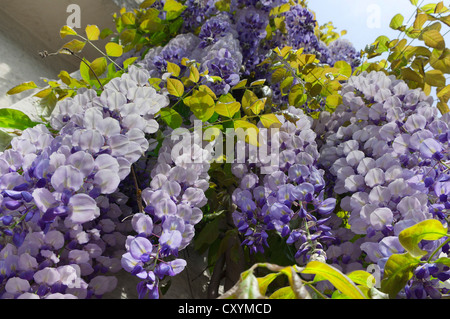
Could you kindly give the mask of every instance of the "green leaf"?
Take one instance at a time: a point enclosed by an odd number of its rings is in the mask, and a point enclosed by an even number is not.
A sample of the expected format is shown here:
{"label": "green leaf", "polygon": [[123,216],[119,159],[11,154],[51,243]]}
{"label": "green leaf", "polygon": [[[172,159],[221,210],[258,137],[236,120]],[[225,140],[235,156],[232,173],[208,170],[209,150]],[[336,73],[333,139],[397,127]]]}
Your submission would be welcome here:
{"label": "green leaf", "polygon": [[182,96],[184,93],[184,86],[182,82],[176,79],[172,78],[168,78],[167,81],[167,89],[169,93],[169,94],[173,95],[177,97],[182,97]]}
{"label": "green leaf", "polygon": [[419,257],[423,256],[428,253],[417,246],[423,240],[437,240],[447,235],[447,230],[440,221],[433,219],[429,219],[416,224],[400,232],[399,236],[399,240],[403,247],[414,257]]}
{"label": "green leaf", "polygon": [[302,273],[311,274],[315,274],[325,278],[332,283],[334,287],[347,296],[353,299],[366,299],[365,295],[361,292],[359,288],[346,276],[342,272],[335,268],[325,263],[317,261],[312,261],[307,264]]}
{"label": "green leaf", "polygon": [[181,125],[183,121],[183,119],[180,114],[171,108],[170,107],[166,107],[166,108],[161,109],[159,113],[161,117],[161,118],[167,125],[173,129],[179,128]]}
{"label": "green leaf", "polygon": [[33,82],[24,82],[14,87],[7,92],[8,95],[12,95],[20,93],[27,90],[38,88],[38,86]]}
{"label": "green leaf", "polygon": [[420,259],[412,256],[408,253],[402,254],[394,254],[390,256],[385,265],[383,279],[381,283],[381,291],[385,293],[389,294],[390,298],[395,298],[400,291],[412,277],[415,269],[418,265],[420,263]]}
{"label": "green leaf", "polygon": [[7,108],[2,108],[0,111],[0,127],[10,129],[24,130],[30,127],[40,124],[36,122],[33,122],[26,114],[21,111],[13,109]]}
{"label": "green leaf", "polygon": [[11,141],[13,137],[5,132],[4,132],[0,130],[0,152],[2,152],[8,147],[9,147]]}
{"label": "green leaf", "polygon": [[241,107],[240,103],[236,101],[234,102],[223,103],[219,101],[218,101],[214,107],[214,111],[220,115],[230,118],[234,118],[232,117],[239,111]]}
{"label": "green leaf", "polygon": [[60,29],[60,36],[62,39],[66,37],[68,35],[77,35],[77,32],[70,27],[66,25]]}
{"label": "green leaf", "polygon": [[410,0],[411,4],[415,6],[417,6],[417,5],[419,1],[420,0]]}
{"label": "green leaf", "polygon": [[432,29],[423,33],[422,37],[426,45],[433,48],[440,50],[443,50],[445,47],[445,41],[443,37],[438,30],[434,30]]}
{"label": "green leaf", "polygon": [[[83,59],[84,62],[80,62],[80,67],[79,67],[81,78],[89,84],[91,84],[90,71],[89,67],[87,66],[90,65],[90,62],[84,58]],[[87,62],[88,65],[86,65]]]}
{"label": "green leaf", "polygon": [[95,25],[87,25],[86,29],[85,30],[87,37],[90,41],[94,41],[99,39],[100,33],[100,29]]}
{"label": "green leaf", "polygon": [[113,42],[110,42],[105,45],[106,53],[108,56],[115,57],[119,57],[123,54],[123,50],[122,46],[118,44]]}
{"label": "green leaf", "polygon": [[139,57],[132,57],[127,59],[123,62],[123,66],[125,70],[126,69],[135,62],[138,58]]}
{"label": "green leaf", "polygon": [[393,29],[396,30],[400,29],[403,25],[404,19],[403,15],[399,14],[396,14],[392,19],[389,26]]}

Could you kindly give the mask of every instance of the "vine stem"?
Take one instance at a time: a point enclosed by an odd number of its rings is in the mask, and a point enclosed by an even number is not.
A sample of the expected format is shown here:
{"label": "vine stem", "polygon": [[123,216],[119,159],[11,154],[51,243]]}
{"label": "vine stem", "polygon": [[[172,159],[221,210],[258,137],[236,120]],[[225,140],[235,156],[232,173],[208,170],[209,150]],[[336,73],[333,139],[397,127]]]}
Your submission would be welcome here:
{"label": "vine stem", "polygon": [[88,43],[95,49],[105,57],[112,63],[121,70],[123,70],[123,68],[121,67],[113,60],[106,54],[95,45],[88,39],[78,34],[77,36]]}
{"label": "vine stem", "polygon": [[142,198],[141,196],[142,192],[140,188],[139,187],[136,174],[135,173],[134,167],[135,166],[131,165],[131,174],[132,174],[136,190],[137,201],[138,209],[139,207],[139,212],[144,212],[144,209],[142,203]]}
{"label": "vine stem", "polygon": [[75,52],[70,49],[66,48],[63,48],[54,53],[49,53],[46,51],[39,52],[40,56],[44,58],[46,57],[55,55],[60,54],[67,54],[67,53],[75,57],[85,64],[90,70],[94,75],[99,84],[102,91],[104,90],[104,87],[101,82],[97,75],[90,65],[82,58],[74,53]]}

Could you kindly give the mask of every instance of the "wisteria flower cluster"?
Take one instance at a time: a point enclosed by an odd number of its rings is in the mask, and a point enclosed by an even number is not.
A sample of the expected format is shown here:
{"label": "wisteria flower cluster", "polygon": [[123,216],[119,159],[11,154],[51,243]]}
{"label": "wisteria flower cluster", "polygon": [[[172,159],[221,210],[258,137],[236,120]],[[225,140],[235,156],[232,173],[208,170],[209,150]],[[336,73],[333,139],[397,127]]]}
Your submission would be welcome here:
{"label": "wisteria flower cluster", "polygon": [[[60,99],[48,121],[23,130],[0,155],[0,299],[101,298],[116,289],[120,272],[138,278],[137,297],[159,299],[166,284],[189,265],[184,253],[204,224],[227,234],[200,234],[197,246],[209,246],[208,262],[222,260],[227,266],[238,249],[243,263],[270,256],[271,242],[281,242],[289,260],[300,266],[288,268],[312,276],[310,265],[329,264],[339,278],[356,270],[387,270],[391,256],[407,253],[400,232],[429,219],[447,229],[450,204],[450,113],[440,115],[431,98],[422,89],[410,89],[408,83],[384,72],[358,70],[360,55],[350,42],[341,38],[331,41],[320,32],[314,14],[301,2],[295,3],[284,0],[190,0],[182,1],[146,1],[133,14],[122,10],[116,21],[120,36],[106,47],[106,56],[96,61],[112,62],[111,58],[124,48],[132,48],[104,69],[96,63],[84,63],[92,73],[99,70],[109,74],[95,82],[85,71],[80,81],[62,77],[63,83],[76,86],[65,99]],[[448,234],[436,240],[426,240],[416,243],[428,259],[413,258],[417,263],[397,296],[408,298],[437,298],[450,292],[449,243]],[[312,280],[317,297],[342,296],[329,281]],[[216,146],[231,146],[238,158],[216,153]],[[355,284],[348,285],[360,296],[372,297],[372,285],[362,292]],[[91,42],[100,30],[90,27],[85,30]],[[131,46],[154,41],[154,46],[137,49]],[[249,129],[265,133],[253,140]],[[245,139],[237,135],[237,129],[247,129]],[[213,137],[205,133],[210,128],[221,133]],[[284,287],[297,296],[299,287]],[[77,33],[65,27],[62,36]],[[363,281],[361,272],[356,274],[358,285]],[[158,16],[157,21],[146,20],[142,17]],[[278,297],[288,290],[276,290]],[[212,273],[215,280],[223,274]],[[233,236],[233,246],[226,241]],[[270,270],[280,268],[271,263]]]}
{"label": "wisteria flower cluster", "polygon": [[[264,248],[269,246],[267,240],[268,232],[275,231],[287,239],[286,243],[295,245],[297,251],[295,257],[301,265],[310,260],[325,259],[324,246],[327,241],[333,239],[327,224],[329,214],[333,211],[336,205],[336,198],[325,198],[325,181],[323,177],[323,171],[317,168],[317,162],[319,154],[315,140],[317,136],[311,128],[312,119],[300,110],[292,107],[285,112],[294,120],[290,121],[280,115],[280,121],[284,122],[280,128],[279,135],[280,150],[278,167],[273,167],[273,172],[269,174],[260,174],[261,163],[251,164],[234,163],[231,169],[239,181],[239,187],[233,192],[233,201],[237,209],[232,216],[237,228],[244,236],[243,244],[248,246],[253,253],[264,252]],[[268,145],[276,141],[267,140]],[[253,162],[248,157],[246,163]]]}
{"label": "wisteria flower cluster", "polygon": [[[316,132],[324,131],[320,160],[320,165],[329,172],[327,187],[335,194],[342,197],[340,207],[349,213],[348,221],[352,234],[364,236],[358,240],[352,258],[341,258],[341,250],[339,245],[330,248],[330,252],[336,262],[341,265],[362,260],[361,253],[365,255],[365,261],[376,264],[383,270],[388,257],[395,253],[402,253],[404,249],[397,238],[401,231],[419,222],[429,219],[437,219],[447,226],[446,213],[450,205],[448,200],[450,177],[448,172],[449,115],[439,116],[436,108],[432,106],[432,97],[427,96],[419,89],[409,89],[405,82],[386,75],[382,72],[365,72],[360,75],[352,77],[342,88],[343,104],[329,117],[325,112],[315,128]],[[422,249],[430,252],[439,247],[440,241],[424,243]],[[431,295],[435,292],[432,288],[425,289],[422,284],[422,291],[410,293],[415,296]],[[410,291],[420,289],[414,283]],[[427,276],[421,274],[420,280]]]}
{"label": "wisteria flower cluster", "polygon": [[86,90],[59,103],[48,128],[41,124],[26,130],[11,142],[11,148],[1,153],[1,246],[1,274],[2,298],[85,298],[102,295],[113,290],[117,283],[116,277],[106,275],[121,270],[120,253],[124,248],[126,227],[119,219],[130,213],[126,205],[127,197],[118,190],[119,183],[130,173],[131,167],[149,147],[149,141],[145,134],[155,133],[159,126],[155,119],[155,114],[169,103],[167,97],[159,94],[148,85],[149,73],[133,66],[127,74],[110,82],[99,96],[92,90]]}
{"label": "wisteria flower cluster", "polygon": [[[138,292],[140,299],[148,295],[153,298],[159,298],[159,282],[167,276],[174,276],[182,271],[186,265],[186,261],[179,257],[179,252],[190,244],[195,234],[194,226],[204,217],[201,208],[208,202],[204,193],[209,187],[209,153],[204,147],[194,143],[198,137],[194,132],[187,138],[170,131],[165,133],[172,137],[165,139],[161,147],[156,165],[151,170],[151,184],[142,191],[142,198],[145,204],[144,211],[133,215],[131,223],[136,236],[129,235],[126,244],[127,251],[122,257],[122,265],[124,269],[141,279],[138,285]],[[173,149],[180,145],[177,137],[183,137],[182,143],[187,147],[177,154],[173,153]]]}

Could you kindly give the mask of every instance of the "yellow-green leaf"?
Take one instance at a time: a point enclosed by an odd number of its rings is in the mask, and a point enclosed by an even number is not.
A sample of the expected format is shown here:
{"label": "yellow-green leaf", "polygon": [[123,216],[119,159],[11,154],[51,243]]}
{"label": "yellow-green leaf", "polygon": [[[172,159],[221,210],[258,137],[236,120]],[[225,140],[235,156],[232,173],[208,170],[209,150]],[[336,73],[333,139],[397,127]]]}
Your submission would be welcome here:
{"label": "yellow-green leaf", "polygon": [[167,12],[166,17],[167,20],[173,20],[177,18],[183,11],[183,10],[187,7],[182,4],[181,3],[174,0],[166,0],[164,5],[163,10]]}
{"label": "yellow-green leaf", "polygon": [[437,107],[441,113],[441,114],[445,114],[450,112],[450,109],[447,103],[442,101],[440,101],[437,103]]}
{"label": "yellow-green leaf", "polygon": [[[100,57],[96,59],[90,64],[90,65],[92,69],[98,77],[102,75],[106,70],[107,66],[107,61],[106,57]],[[92,76],[94,75],[93,73]],[[91,72],[92,74],[92,71]]]}
{"label": "yellow-green leaf", "polygon": [[353,299],[366,299],[365,295],[361,291],[350,279],[337,269],[325,263],[317,261],[310,261],[303,270],[302,273],[309,274],[315,274],[325,278],[332,283],[334,287],[347,296]]}
{"label": "yellow-green leaf", "polygon": [[122,46],[118,44],[113,42],[110,42],[105,45],[106,53],[108,56],[115,57],[119,57],[123,54],[123,50]]}
{"label": "yellow-green leaf", "polygon": [[423,39],[426,45],[439,50],[443,50],[445,47],[445,41],[443,37],[438,30],[429,30],[425,32],[424,32],[422,36]]}
{"label": "yellow-green leaf", "polygon": [[198,89],[200,92],[204,92],[211,96],[215,101],[217,98],[216,94],[206,85],[200,85]]}
{"label": "yellow-green leaf", "polygon": [[329,95],[326,99],[326,104],[329,108],[333,110],[342,103],[342,96],[339,94],[335,93],[331,95]]}
{"label": "yellow-green leaf", "polygon": [[376,283],[376,281],[375,277],[371,274],[365,271],[361,270],[357,270],[347,274],[348,278],[352,280],[355,284],[357,284],[370,288],[374,287]]}
{"label": "yellow-green leaf", "polygon": [[190,80],[195,83],[197,83],[200,79],[200,77],[199,72],[197,68],[193,63],[191,66],[190,64],[189,71],[190,69],[189,80]]}
{"label": "yellow-green leaf", "polygon": [[292,87],[290,92],[288,96],[289,104],[297,107],[302,105],[306,102],[307,98],[307,94],[304,94],[304,89],[302,85],[301,84],[297,84]]}
{"label": "yellow-green leaf", "polygon": [[260,116],[260,120],[264,127],[269,128],[272,126],[278,127],[281,126],[281,123],[275,114],[265,114]]}
{"label": "yellow-green leaf", "polygon": [[248,80],[246,79],[245,79],[241,81],[233,87],[232,86],[232,90],[240,89],[245,88],[246,85]]}
{"label": "yellow-green leaf", "polygon": [[425,73],[425,82],[432,86],[438,87],[442,87],[445,86],[446,82],[446,79],[441,70],[430,70]]}
{"label": "yellow-green leaf", "polygon": [[27,128],[32,127],[38,124],[38,123],[32,121],[26,114],[19,110],[7,108],[2,108],[0,111],[0,127],[11,129],[25,130]]}
{"label": "yellow-green leaf", "polygon": [[405,287],[406,283],[410,280],[413,275],[414,270],[421,260],[412,256],[408,253],[404,253],[402,254],[394,254],[390,256],[385,265],[384,270],[383,279],[381,283],[381,291],[385,293],[389,294],[390,298],[395,298],[399,291]]}
{"label": "yellow-green leaf", "polygon": [[214,110],[215,103],[212,97],[207,93],[205,92],[195,91],[192,96],[188,96],[182,101],[187,105],[197,118],[203,121],[206,121],[211,118],[215,111]]}
{"label": "yellow-green leaf", "polygon": [[179,128],[182,124],[183,120],[180,114],[171,108],[170,107],[166,107],[166,108],[161,109],[159,113],[161,117],[161,118],[167,125],[173,129]]}
{"label": "yellow-green leaf", "polygon": [[70,27],[66,25],[60,29],[60,36],[62,39],[66,37],[68,35],[77,35],[77,32]]}
{"label": "yellow-green leaf", "polygon": [[288,287],[283,287],[277,290],[272,294],[270,295],[269,299],[296,299],[295,293],[294,292],[290,286],[286,286]]}
{"label": "yellow-green leaf", "polygon": [[422,83],[423,82],[423,78],[420,74],[408,67],[407,68],[403,68],[401,71],[402,76],[404,80],[408,80],[413,81],[418,83]]}
{"label": "yellow-green leaf", "polygon": [[215,104],[214,111],[220,115],[230,118],[231,118],[240,110],[241,106],[240,102],[234,101],[236,102],[230,102],[226,103],[218,102]]}
{"label": "yellow-green leaf", "polygon": [[260,114],[264,109],[267,98],[257,99],[250,107],[250,110],[256,115]]}
{"label": "yellow-green leaf", "polygon": [[401,244],[413,257],[420,257],[426,254],[428,252],[419,248],[418,244],[423,240],[437,240],[447,235],[447,228],[444,227],[440,221],[433,219],[429,219],[418,223],[400,232],[398,237]]}
{"label": "yellow-green leaf", "polygon": [[[86,43],[86,42],[75,39],[65,44],[62,48],[68,49],[71,51],[75,53],[81,52],[83,49]],[[65,52],[60,52],[63,53]]]}
{"label": "yellow-green leaf", "polygon": [[334,68],[336,68],[340,71],[338,71],[340,76],[341,75],[347,78],[349,78],[352,74],[352,68],[350,64],[348,62],[344,61],[338,61],[334,64]]}
{"label": "yellow-green leaf", "polygon": [[169,78],[168,80],[167,78],[167,89],[169,93],[169,94],[173,95],[177,97],[181,97],[184,93],[184,86],[181,81],[178,80],[173,78]]}
{"label": "yellow-green leaf", "polygon": [[100,29],[95,25],[88,25],[85,30],[86,34],[88,39],[92,41],[98,40],[100,35]]}
{"label": "yellow-green leaf", "polygon": [[139,58],[137,57],[133,57],[126,59],[123,63],[123,67],[126,69],[127,68],[132,64]]}
{"label": "yellow-green leaf", "polygon": [[278,83],[284,80],[285,77],[287,73],[287,70],[281,67],[277,69],[272,73],[271,80],[271,82],[274,84]]}
{"label": "yellow-green leaf", "polygon": [[42,90],[32,96],[34,96],[40,98],[44,98],[49,95],[52,91],[52,88],[48,88],[43,90]]}
{"label": "yellow-green leaf", "polygon": [[177,64],[167,61],[166,60],[167,64],[167,71],[173,75],[174,77],[178,77],[180,73],[181,69],[180,68]]}
{"label": "yellow-green leaf", "polygon": [[242,98],[242,106],[244,110],[248,110],[258,99],[258,98],[255,93],[254,93],[250,90],[247,89],[244,93],[243,97]]}
{"label": "yellow-green leaf", "polygon": [[58,76],[61,80],[64,83],[69,86],[72,82],[72,78],[68,72],[66,71],[61,71]]}
{"label": "yellow-green leaf", "polygon": [[447,85],[441,89],[437,90],[437,97],[442,101],[447,102],[450,98],[450,85]]}
{"label": "yellow-green leaf", "polygon": [[156,0],[146,0],[142,3],[141,3],[139,7],[142,9],[146,9],[150,7],[154,4]]}
{"label": "yellow-green leaf", "polygon": [[391,29],[397,30],[403,26],[404,19],[403,15],[399,14],[396,14],[391,20],[390,25],[389,25]]}
{"label": "yellow-green leaf", "polygon": [[7,92],[8,95],[12,95],[20,93],[27,90],[38,88],[38,86],[33,82],[24,82],[14,87]]}
{"label": "yellow-green leaf", "polygon": [[126,12],[121,16],[121,20],[124,26],[125,25],[134,25],[136,20],[136,18],[134,14],[130,12]]}
{"label": "yellow-green leaf", "polygon": [[249,122],[244,118],[243,119],[237,120],[234,121],[234,126],[235,130],[240,128],[244,130],[245,134],[245,141],[250,144],[258,146],[258,136],[259,130],[257,126]]}
{"label": "yellow-green leaf", "polygon": [[255,81],[254,81],[250,83],[251,88],[252,87],[254,86],[263,85],[265,83],[266,79],[260,79]]}

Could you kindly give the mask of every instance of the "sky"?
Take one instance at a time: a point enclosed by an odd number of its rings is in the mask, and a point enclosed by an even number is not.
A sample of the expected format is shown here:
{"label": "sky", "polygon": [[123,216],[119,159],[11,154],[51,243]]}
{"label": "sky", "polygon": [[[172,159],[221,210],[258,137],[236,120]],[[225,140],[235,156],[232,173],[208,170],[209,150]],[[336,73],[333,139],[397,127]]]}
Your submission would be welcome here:
{"label": "sky", "polygon": [[[338,31],[346,30],[348,34],[343,37],[354,43],[353,44],[357,50],[363,49],[368,44],[373,43],[378,36],[383,35],[387,36],[391,39],[397,38],[400,31],[391,30],[389,26],[391,19],[398,13],[402,14],[405,19],[405,23],[410,19],[408,26],[414,21],[415,12],[415,8],[410,2],[410,0],[308,0],[308,7],[315,12],[318,23],[321,25],[331,21]],[[439,1],[424,0],[418,2],[423,4],[434,3]]]}

